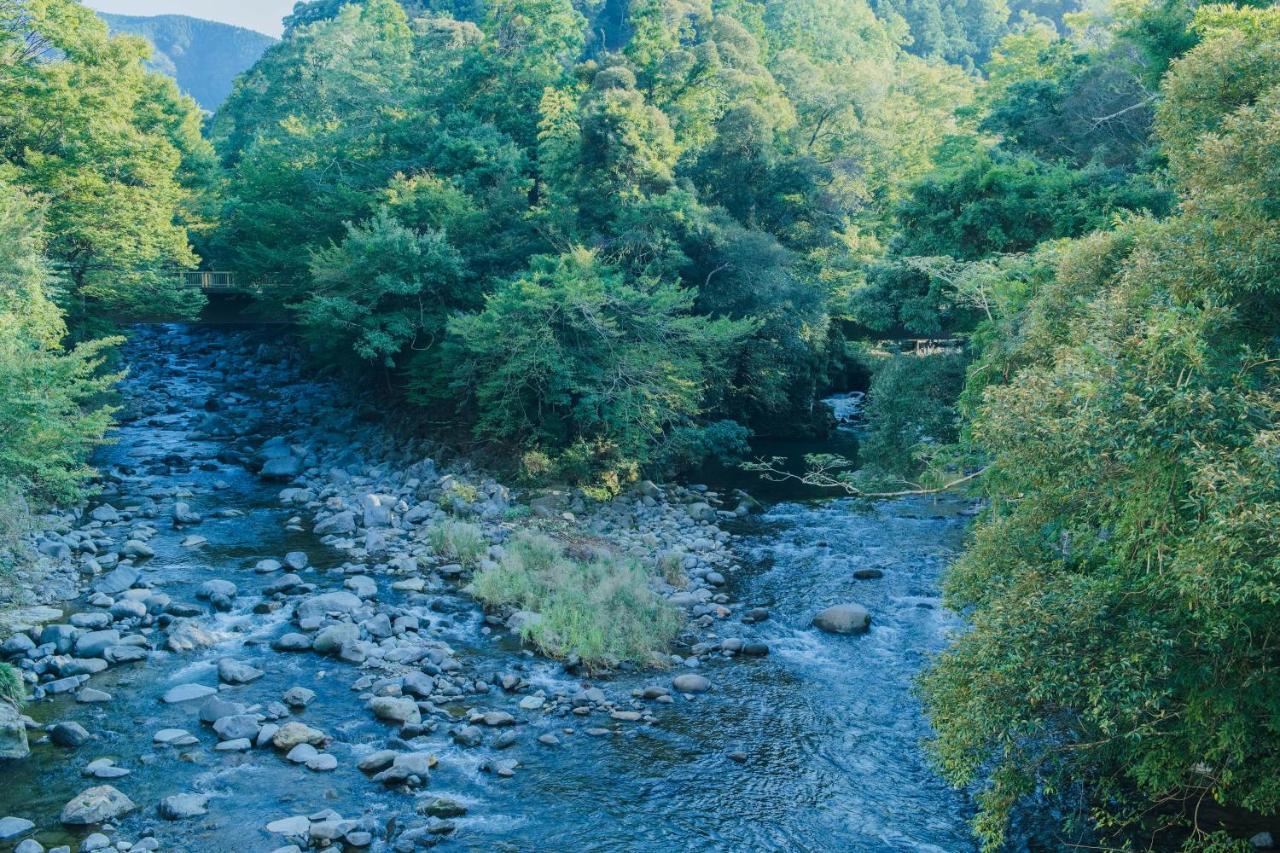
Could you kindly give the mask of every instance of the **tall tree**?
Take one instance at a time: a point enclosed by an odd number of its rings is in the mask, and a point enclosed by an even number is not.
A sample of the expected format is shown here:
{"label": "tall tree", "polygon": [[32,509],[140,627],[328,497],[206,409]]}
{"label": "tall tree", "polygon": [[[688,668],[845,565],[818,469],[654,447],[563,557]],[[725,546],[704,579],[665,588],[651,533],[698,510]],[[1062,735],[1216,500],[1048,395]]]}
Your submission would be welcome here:
{"label": "tall tree", "polygon": [[174,271],[195,266],[197,261],[189,242],[189,229],[203,227],[196,194],[211,181],[212,153],[200,134],[200,114],[194,102],[179,93],[173,81],[144,69],[147,43],[129,36],[108,37],[106,26],[89,10],[70,0],[8,0],[0,4],[0,179],[48,197],[49,256],[66,269],[70,283],[63,300],[77,326],[101,315],[190,314],[201,305],[201,294],[182,287]]}

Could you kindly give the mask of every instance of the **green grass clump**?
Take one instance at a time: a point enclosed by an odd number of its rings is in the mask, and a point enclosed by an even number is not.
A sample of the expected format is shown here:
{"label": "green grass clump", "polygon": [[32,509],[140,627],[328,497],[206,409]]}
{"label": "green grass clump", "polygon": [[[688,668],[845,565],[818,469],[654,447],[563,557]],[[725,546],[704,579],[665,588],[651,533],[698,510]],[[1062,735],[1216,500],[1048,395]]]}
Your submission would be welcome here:
{"label": "green grass clump", "polygon": [[573,560],[558,543],[545,536],[526,534],[511,542],[498,566],[480,572],[472,579],[472,594],[491,606],[509,605],[541,614],[542,619],[523,628],[522,637],[553,658],[577,655],[588,668],[611,667],[622,661],[647,661],[666,648],[680,628],[680,613],[650,589],[648,573],[636,562],[598,556],[586,561]]}
{"label": "green grass clump", "polygon": [[22,704],[26,694],[22,682],[14,669],[7,664],[0,663],[0,700],[6,700],[19,708]]}
{"label": "green grass clump", "polygon": [[481,527],[469,523],[454,521],[447,521],[430,527],[427,535],[428,543],[436,554],[446,559],[453,560],[468,568],[476,567],[488,548]]}

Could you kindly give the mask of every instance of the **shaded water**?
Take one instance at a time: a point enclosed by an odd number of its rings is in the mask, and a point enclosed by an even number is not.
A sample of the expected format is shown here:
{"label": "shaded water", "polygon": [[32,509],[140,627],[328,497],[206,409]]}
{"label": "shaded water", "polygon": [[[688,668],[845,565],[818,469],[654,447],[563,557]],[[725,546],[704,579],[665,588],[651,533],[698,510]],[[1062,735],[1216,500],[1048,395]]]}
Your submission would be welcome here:
{"label": "shaded water", "polygon": [[[430,739],[441,761],[429,788],[470,805],[442,849],[967,851],[973,848],[965,827],[969,806],[929,770],[918,744],[928,731],[909,689],[912,677],[957,624],[937,602],[938,578],[965,531],[959,505],[922,500],[860,508],[850,501],[778,503],[737,530],[745,568],[729,581],[732,599],[771,610],[771,619],[756,625],[723,624],[719,634],[766,641],[772,654],[706,665],[713,692],[655,707],[659,722],[593,738],[584,730],[610,721],[524,715],[518,746],[501,754],[522,762],[514,778],[501,779],[480,770],[491,750],[458,748],[442,730]],[[35,744],[31,758],[1,767],[0,812],[35,819],[45,845],[75,841],[56,821],[60,807],[78,791],[101,782],[81,776],[84,764],[110,755],[133,774],[112,782],[141,806],[119,824],[126,839],[151,829],[167,851],[266,851],[285,843],[262,828],[272,819],[328,808],[385,825],[412,813],[412,797],[375,786],[354,767],[359,757],[383,746],[393,730],[371,718],[351,684],[363,674],[359,667],[309,654],[287,655],[269,650],[269,640],[289,630],[284,614],[258,615],[247,609],[273,577],[250,571],[256,560],[304,549],[313,563],[301,576],[325,589],[341,587],[342,577],[325,571],[340,558],[308,533],[289,533],[273,487],[237,467],[212,461],[221,445],[190,440],[198,402],[225,391],[223,376],[200,361],[218,348],[218,332],[171,328],[131,345],[135,393],[163,388],[169,400],[187,401],[123,426],[98,460],[103,468],[133,464],[139,455],[172,449],[205,461],[187,473],[156,477],[152,487],[190,486],[192,507],[207,519],[196,531],[210,542],[198,551],[178,546],[182,533],[161,523],[142,577],[180,601],[191,601],[201,581],[223,576],[240,585],[239,611],[206,618],[221,639],[217,647],[186,655],[156,653],[147,662],[114,668],[88,682],[116,697],[106,705],[80,705],[65,697],[33,703],[27,711],[42,722],[76,719],[99,738],[76,751]],[[195,708],[162,704],[158,699],[170,686],[194,680],[216,686],[215,661],[230,655],[267,671],[265,678],[221,693],[234,701],[266,704],[294,684],[310,687],[319,695],[298,718],[335,736],[336,772],[312,773],[265,749],[237,755],[212,751],[216,738],[196,720]],[[448,594],[420,615],[478,677],[516,669],[539,687],[572,691],[581,685],[554,665],[492,641],[472,603]],[[873,612],[873,629],[864,637],[832,637],[809,627],[815,611],[840,601],[859,601]],[[212,793],[208,815],[178,824],[158,819],[154,806],[161,797],[186,791]],[[156,729],[187,728],[201,744],[178,749],[152,746]],[[669,683],[666,673],[621,675],[610,690]],[[885,572],[880,580],[854,581],[850,572],[871,566]],[[564,745],[549,748],[534,741],[541,732],[557,732]],[[244,517],[213,519],[212,512],[229,507],[246,511]]]}

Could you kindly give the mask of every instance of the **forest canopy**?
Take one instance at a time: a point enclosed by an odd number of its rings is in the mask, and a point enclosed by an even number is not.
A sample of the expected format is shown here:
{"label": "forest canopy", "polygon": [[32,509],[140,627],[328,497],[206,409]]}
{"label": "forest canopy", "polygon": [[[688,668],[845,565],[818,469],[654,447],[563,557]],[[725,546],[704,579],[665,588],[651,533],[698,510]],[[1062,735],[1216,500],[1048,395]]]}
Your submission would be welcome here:
{"label": "forest canopy", "polygon": [[[858,462],[828,459],[829,484],[859,496],[970,488],[983,510],[947,582],[946,600],[970,625],[924,675],[919,689],[936,734],[929,749],[947,780],[977,795],[976,836],[991,851],[1024,834],[1102,849],[1246,850],[1249,820],[1280,812],[1280,695],[1274,609],[1280,597],[1280,351],[1280,177],[1280,12],[1269,2],[994,0],[315,0],[296,4],[285,31],[208,121],[171,81],[146,69],[146,43],[117,35],[73,0],[0,0],[0,548],[17,542],[31,510],[77,504],[93,475],[86,461],[111,424],[112,330],[138,319],[195,317],[205,298],[181,283],[183,269],[233,269],[266,312],[292,320],[315,363],[353,376],[415,429],[486,455],[527,484],[568,486],[606,500],[646,477],[673,476],[713,457],[738,458],[760,437],[813,438],[833,426],[820,398],[859,383],[870,391]],[[516,577],[541,584],[569,561],[558,552]],[[588,580],[609,566],[589,561],[571,568]],[[624,592],[647,582],[627,565]]]}

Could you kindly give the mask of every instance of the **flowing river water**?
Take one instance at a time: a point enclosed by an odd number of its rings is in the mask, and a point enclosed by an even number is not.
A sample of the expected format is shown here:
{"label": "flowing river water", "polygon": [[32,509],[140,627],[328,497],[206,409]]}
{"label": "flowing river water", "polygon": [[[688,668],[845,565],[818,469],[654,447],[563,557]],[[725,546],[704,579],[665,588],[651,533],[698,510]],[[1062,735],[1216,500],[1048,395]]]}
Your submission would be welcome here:
{"label": "flowing river water", "polygon": [[[775,500],[733,529],[744,567],[728,580],[732,599],[769,608],[770,619],[740,629],[743,639],[768,642],[770,655],[705,666],[713,691],[658,707],[656,722],[593,738],[580,730],[552,749],[525,735],[510,752],[521,764],[512,779],[482,772],[491,750],[458,747],[442,731],[430,739],[439,760],[428,788],[468,807],[437,846],[457,850],[634,850],[969,851],[970,805],[932,772],[920,747],[928,727],[911,692],[912,678],[959,624],[938,602],[940,576],[963,541],[967,504],[923,499],[859,506],[850,500]],[[0,813],[35,820],[35,837],[47,847],[80,844],[88,832],[61,828],[57,813],[71,797],[95,782],[81,774],[89,760],[109,756],[131,774],[111,782],[140,805],[116,824],[121,839],[152,835],[164,851],[271,851],[287,843],[263,829],[270,820],[329,809],[386,829],[412,815],[412,796],[374,784],[354,764],[387,741],[387,726],[371,717],[352,685],[359,667],[330,658],[272,651],[269,642],[290,629],[284,611],[263,615],[244,605],[203,621],[219,642],[190,654],[156,651],[146,662],[113,667],[88,683],[114,697],[104,704],[78,704],[68,693],[28,704],[26,711],[39,722],[78,720],[95,738],[75,751],[36,741],[28,759],[0,764]],[[309,532],[290,531],[277,491],[240,466],[218,462],[219,441],[191,439],[200,402],[224,393],[224,375],[205,366],[223,331],[172,326],[140,333],[126,351],[134,366],[128,392],[143,403],[157,395],[148,415],[125,422],[96,461],[104,471],[126,468],[164,451],[203,461],[179,473],[155,475],[148,483],[157,494],[186,490],[209,544],[195,550],[178,544],[190,532],[158,524],[144,579],[176,600],[193,602],[199,585],[210,578],[232,578],[246,603],[274,578],[245,570],[260,559],[304,550],[311,564],[301,575],[322,590],[342,585],[325,569],[344,559]],[[217,685],[216,660],[229,654],[266,672],[262,679],[226,691],[238,702],[266,704],[297,684],[318,694],[299,718],[335,737],[336,771],[314,774],[271,751],[221,752],[189,707],[161,703],[166,689],[193,681]],[[580,683],[555,664],[491,639],[478,607],[457,593],[443,592],[431,608],[431,630],[476,671],[518,671],[535,686],[573,691]],[[874,616],[866,636],[825,635],[809,625],[817,609],[845,600],[863,603]],[[155,804],[165,796],[192,791],[210,794],[207,814],[176,823],[158,818]],[[156,746],[152,734],[165,727],[187,728],[199,742],[180,748]],[[665,679],[637,671],[612,678],[609,689],[624,691]],[[853,580],[853,570],[881,569],[879,580]],[[388,849],[384,832],[375,832],[372,849]],[[244,515],[218,518],[213,513],[229,507]],[[87,608],[82,600],[68,603],[68,613]]]}

